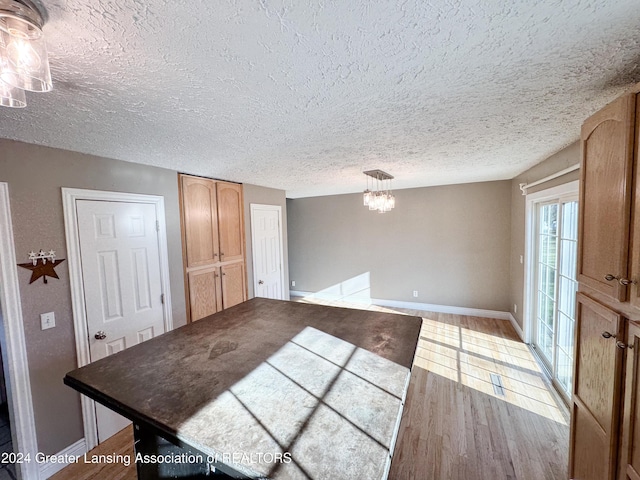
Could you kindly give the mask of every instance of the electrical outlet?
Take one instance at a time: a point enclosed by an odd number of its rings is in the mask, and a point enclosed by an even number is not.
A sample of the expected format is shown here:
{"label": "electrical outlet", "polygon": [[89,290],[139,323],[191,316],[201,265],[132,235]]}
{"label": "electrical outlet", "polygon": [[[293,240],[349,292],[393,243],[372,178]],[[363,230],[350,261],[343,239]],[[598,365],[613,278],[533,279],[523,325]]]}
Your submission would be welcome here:
{"label": "electrical outlet", "polygon": [[40,315],[41,321],[41,329],[44,330],[49,329],[55,327],[55,316],[54,312],[47,312],[49,313],[44,313]]}
{"label": "electrical outlet", "polygon": [[418,292],[419,291],[415,290],[413,292],[413,297],[417,298],[418,296]]}
{"label": "electrical outlet", "polygon": [[517,313],[517,304],[514,304],[514,313]]}
{"label": "electrical outlet", "polygon": [[296,286],[296,282],[295,281],[291,281],[291,286],[294,287]]}

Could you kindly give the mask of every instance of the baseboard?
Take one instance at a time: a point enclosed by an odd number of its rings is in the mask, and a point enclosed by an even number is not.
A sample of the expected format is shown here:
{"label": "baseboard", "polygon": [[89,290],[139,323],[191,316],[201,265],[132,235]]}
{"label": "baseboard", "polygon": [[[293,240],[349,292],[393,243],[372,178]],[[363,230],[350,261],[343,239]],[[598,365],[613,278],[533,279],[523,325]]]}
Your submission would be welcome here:
{"label": "baseboard", "polygon": [[413,302],[368,298],[362,297],[344,296],[333,294],[320,293],[290,290],[290,297],[305,297],[333,301],[347,301],[351,303],[367,304],[390,307],[430,311],[435,312],[488,318],[504,320],[511,320],[511,316],[510,312],[471,308]]}
{"label": "baseboard", "polygon": [[510,320],[513,327],[516,332],[521,340],[525,343],[524,333],[522,329],[515,318],[511,312],[508,312],[509,316],[509,320]]}
{"label": "baseboard", "polygon": [[[80,457],[86,453],[86,446],[85,439],[83,438],[63,450],[54,456],[59,459],[68,458],[76,458]],[[40,479],[47,479],[55,474],[73,462],[62,462],[58,463],[48,462],[39,465],[40,471]]]}

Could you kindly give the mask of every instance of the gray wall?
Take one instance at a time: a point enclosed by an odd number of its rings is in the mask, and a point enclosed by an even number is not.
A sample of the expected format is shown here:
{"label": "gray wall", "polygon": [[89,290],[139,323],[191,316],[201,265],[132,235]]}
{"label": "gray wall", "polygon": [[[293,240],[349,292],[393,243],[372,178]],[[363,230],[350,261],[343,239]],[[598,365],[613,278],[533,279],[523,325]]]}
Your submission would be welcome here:
{"label": "gray wall", "polygon": [[288,245],[287,224],[287,209],[285,191],[245,184],[243,188],[244,202],[245,233],[246,237],[247,267],[248,294],[250,299],[254,297],[252,246],[251,216],[250,211],[250,204],[254,204],[277,205],[282,207],[282,211],[283,225],[281,226],[283,237],[283,262],[285,282],[284,288],[285,298],[289,299],[289,287]]}
{"label": "gray wall", "polygon": [[[395,191],[397,207],[391,212],[383,214],[368,211],[362,204],[362,194],[341,195],[288,200],[290,277],[297,285],[291,289],[312,292],[362,289],[369,283],[370,291],[363,293],[373,298],[507,311],[509,307],[509,274],[511,181],[500,181],[402,190]],[[414,289],[420,293],[417,299],[412,296]]]}
{"label": "gray wall", "polygon": [[[511,180],[511,215],[510,296],[511,300],[509,309],[521,327],[523,327],[523,318],[522,313],[524,289],[524,264],[520,264],[520,257],[525,255],[525,217],[526,201],[519,187],[519,183],[532,183],[580,162],[580,143],[576,142]],[[528,194],[579,179],[579,170],[570,173],[541,184],[528,190]],[[517,305],[517,312],[516,312],[513,304]]]}

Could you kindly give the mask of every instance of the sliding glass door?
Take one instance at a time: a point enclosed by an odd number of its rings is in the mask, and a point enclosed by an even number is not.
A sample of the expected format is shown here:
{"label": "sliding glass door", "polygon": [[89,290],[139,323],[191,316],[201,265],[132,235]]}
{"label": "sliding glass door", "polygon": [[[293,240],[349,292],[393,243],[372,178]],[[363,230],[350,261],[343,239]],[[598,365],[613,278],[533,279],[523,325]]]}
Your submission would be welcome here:
{"label": "sliding glass door", "polygon": [[534,294],[535,318],[533,333],[533,346],[549,370],[556,384],[569,397],[572,386],[574,343],[576,277],[578,204],[575,194],[535,204],[535,290]]}

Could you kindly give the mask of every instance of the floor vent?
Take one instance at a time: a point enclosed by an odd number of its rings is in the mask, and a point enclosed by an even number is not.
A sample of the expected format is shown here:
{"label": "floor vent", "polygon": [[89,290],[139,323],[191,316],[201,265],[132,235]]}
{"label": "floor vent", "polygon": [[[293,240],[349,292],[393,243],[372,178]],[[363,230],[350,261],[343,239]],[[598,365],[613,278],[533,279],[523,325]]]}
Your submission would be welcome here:
{"label": "floor vent", "polygon": [[497,374],[492,373],[490,374],[491,380],[491,381],[494,391],[495,394],[499,396],[506,396],[506,392],[504,386],[503,387],[501,376]]}

